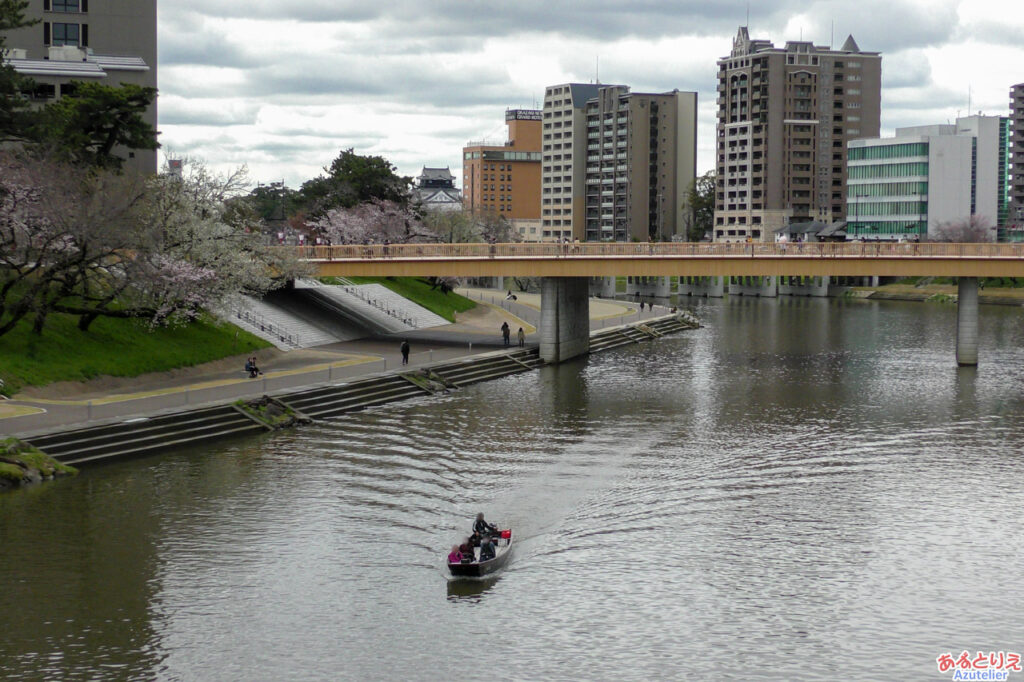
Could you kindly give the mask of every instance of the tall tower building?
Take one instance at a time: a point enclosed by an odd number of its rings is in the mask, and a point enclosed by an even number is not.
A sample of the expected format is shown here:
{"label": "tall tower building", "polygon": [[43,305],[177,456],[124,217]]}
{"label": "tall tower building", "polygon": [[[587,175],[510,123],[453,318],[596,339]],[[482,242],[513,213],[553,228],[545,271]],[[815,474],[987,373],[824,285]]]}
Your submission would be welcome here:
{"label": "tall tower building", "polygon": [[[603,86],[586,105],[586,188],[585,239],[589,241],[668,240],[684,228],[686,193],[696,174],[696,135],[697,93],[676,91],[660,94],[630,93],[627,86]],[[583,164],[578,154],[575,163]]]}
{"label": "tall tower building", "polygon": [[828,222],[845,219],[846,173],[846,142],[852,139],[878,137],[880,128],[881,55],[862,51],[851,35],[837,51],[808,42],[789,41],[781,50],[767,40],[751,40],[746,27],[740,27],[730,55],[718,60],[718,110],[716,156],[717,179],[714,227],[715,241],[772,241],[775,231],[789,223],[814,220]]}
{"label": "tall tower building", "polygon": [[[77,82],[100,82],[110,85],[129,83],[157,88],[157,0],[32,0],[25,12],[26,18],[40,20],[36,25],[7,32],[5,43],[8,53],[5,59],[16,71],[33,79],[38,87],[29,96],[33,101],[44,104],[69,92]],[[125,150],[121,155],[128,158],[126,166],[147,172],[156,172],[156,152],[143,150],[132,152]],[[155,101],[143,117],[148,123],[157,127],[157,107]]]}
{"label": "tall tower building", "polygon": [[469,142],[463,149],[463,207],[477,215],[489,213],[505,217],[523,239],[532,241],[540,239],[541,145],[542,112],[538,110],[512,109],[506,111],[505,117],[509,139],[502,145],[489,145],[484,142]]}
{"label": "tall tower building", "polygon": [[1007,219],[1007,224],[1013,224],[1019,227],[1024,227],[1024,83],[1013,85],[1010,91],[1010,119],[1009,123],[1010,133],[1010,166],[1009,209]]}
{"label": "tall tower building", "polygon": [[597,96],[601,85],[570,83],[546,87],[543,108],[541,202],[542,239],[585,238],[584,204],[585,198],[585,166],[587,131],[585,110],[587,101]]}

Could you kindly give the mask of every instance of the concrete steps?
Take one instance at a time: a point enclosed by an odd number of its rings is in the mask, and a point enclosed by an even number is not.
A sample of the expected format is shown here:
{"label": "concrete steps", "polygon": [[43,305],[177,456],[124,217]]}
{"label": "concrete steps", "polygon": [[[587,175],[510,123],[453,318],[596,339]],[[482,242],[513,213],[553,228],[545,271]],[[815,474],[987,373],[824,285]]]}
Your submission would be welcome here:
{"label": "concrete steps", "polygon": [[223,317],[272,343],[284,350],[313,347],[345,340],[267,301],[248,296],[241,296],[237,307]]}
{"label": "concrete steps", "polygon": [[321,387],[279,397],[280,400],[293,408],[314,419],[327,419],[349,412],[398,400],[430,394],[397,374],[392,376],[381,376],[339,385]]}
{"label": "concrete steps", "polygon": [[[431,394],[426,390],[397,374],[392,376],[379,376],[339,385],[320,387],[278,397],[283,402],[313,419],[329,419],[345,413],[404,399]],[[462,386],[532,370],[543,365],[538,356],[536,349],[525,349],[506,354],[498,354],[488,357],[473,357],[462,360],[431,366],[430,371],[440,376],[454,386]]]}
{"label": "concrete steps", "polygon": [[699,327],[699,321],[687,314],[681,314],[676,316],[668,317],[645,322],[639,327],[630,325],[607,330],[598,331],[591,336],[590,345],[590,352],[598,352],[660,337],[665,335]]}
{"label": "concrete steps", "polygon": [[64,463],[75,465],[104,459],[142,455],[169,448],[209,442],[216,439],[237,435],[262,432],[267,429],[241,413],[230,405],[225,405],[143,419],[104,425],[30,438],[28,442]]}
{"label": "concrete steps", "polygon": [[477,357],[435,366],[430,369],[456,385],[461,386],[532,370],[543,365],[538,356],[537,349],[524,349],[507,353],[497,354],[482,358]]}

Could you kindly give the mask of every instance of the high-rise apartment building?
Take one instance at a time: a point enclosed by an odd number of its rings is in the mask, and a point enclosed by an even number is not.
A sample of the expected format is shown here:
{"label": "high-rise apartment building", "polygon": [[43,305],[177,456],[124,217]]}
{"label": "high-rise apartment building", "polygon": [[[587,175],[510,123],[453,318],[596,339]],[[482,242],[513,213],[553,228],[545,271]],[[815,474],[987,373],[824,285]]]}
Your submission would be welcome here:
{"label": "high-rise apartment building", "polygon": [[557,240],[568,238],[584,239],[585,235],[584,204],[585,200],[585,167],[587,131],[585,110],[588,101],[597,96],[601,85],[592,84],[569,83],[546,87],[543,108],[542,172],[541,181],[541,214],[543,238]]}
{"label": "high-rise apartment building", "polygon": [[[696,174],[696,132],[697,96],[696,92],[631,93],[626,85],[602,87],[586,104],[585,239],[589,241],[667,240],[684,229],[686,193]],[[574,163],[582,165],[581,151],[578,147]]]}
{"label": "high-rise apartment building", "polygon": [[846,142],[855,139],[879,136],[881,54],[862,51],[850,35],[839,50],[791,40],[781,50],[767,40],[752,40],[746,27],[740,27],[730,55],[718,61],[717,181],[713,238],[726,241],[771,240],[775,231],[791,222],[839,220],[845,218]]}
{"label": "high-rise apartment building", "polygon": [[1006,184],[1007,150],[1004,142],[1008,118],[996,116],[959,117],[954,124],[897,128],[895,137],[852,140],[848,146],[848,187],[846,232],[849,237],[873,240],[922,240],[936,235],[943,225],[967,220],[973,215],[994,229],[990,236],[994,238],[998,217],[1006,212],[1007,198]]}
{"label": "high-rise apartment building", "polygon": [[1010,206],[1006,223],[1024,227],[1024,83],[1013,85],[1010,91],[1010,183],[1009,196]]}
{"label": "high-rise apartment building", "polygon": [[[32,0],[25,12],[26,18],[40,20],[37,25],[7,32],[5,43],[8,53],[4,59],[20,73],[32,78],[38,87],[28,96],[42,105],[69,92],[77,82],[100,82],[111,85],[129,83],[157,88],[157,0]],[[129,158],[128,166],[147,172],[156,172],[156,152],[143,150],[132,152],[125,150],[122,155]],[[157,122],[157,107],[155,101],[143,117],[156,128]]]}
{"label": "high-rise apartment building", "polygon": [[476,214],[489,213],[505,217],[522,238],[529,240],[540,240],[541,140],[542,115],[540,110],[512,109],[506,111],[506,124],[508,128],[508,140],[502,145],[488,145],[482,142],[467,144],[463,149],[463,201],[465,208]]}

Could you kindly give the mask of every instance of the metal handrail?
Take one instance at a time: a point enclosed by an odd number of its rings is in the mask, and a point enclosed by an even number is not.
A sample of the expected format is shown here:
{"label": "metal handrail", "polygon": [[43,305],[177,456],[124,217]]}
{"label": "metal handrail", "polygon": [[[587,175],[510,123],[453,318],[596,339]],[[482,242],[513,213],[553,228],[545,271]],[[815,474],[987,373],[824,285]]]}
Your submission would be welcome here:
{"label": "metal handrail", "polygon": [[244,321],[253,327],[273,336],[282,342],[295,347],[299,346],[296,337],[292,334],[287,333],[280,327],[270,322],[266,321],[263,315],[254,313],[248,310],[236,309],[235,311],[236,318]]}
{"label": "metal handrail", "polygon": [[342,286],[344,291],[359,298],[371,306],[400,321],[407,326],[414,328],[418,328],[418,324],[410,316],[404,316],[397,311],[383,304],[379,303],[376,299],[372,299],[362,291],[355,285]]}
{"label": "metal handrail", "polygon": [[614,258],[656,257],[731,258],[741,257],[768,258],[838,258],[855,259],[878,258],[966,258],[1017,259],[1024,258],[1024,243],[965,243],[811,242],[768,243],[614,242],[586,242],[582,243],[513,243],[503,244],[465,243],[381,244],[280,247],[294,249],[300,259],[311,261],[459,259]]}

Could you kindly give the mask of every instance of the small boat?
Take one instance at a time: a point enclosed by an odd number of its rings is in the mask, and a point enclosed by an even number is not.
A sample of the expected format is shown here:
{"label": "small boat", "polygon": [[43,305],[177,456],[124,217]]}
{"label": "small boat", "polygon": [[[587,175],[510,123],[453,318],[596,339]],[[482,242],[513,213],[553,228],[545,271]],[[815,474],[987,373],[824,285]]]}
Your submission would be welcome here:
{"label": "small boat", "polygon": [[494,558],[484,561],[479,561],[480,548],[474,548],[474,561],[455,564],[449,562],[448,566],[452,575],[458,577],[481,577],[495,572],[504,566],[511,552],[512,540],[512,530],[502,530],[500,539],[496,542],[496,553]]}

